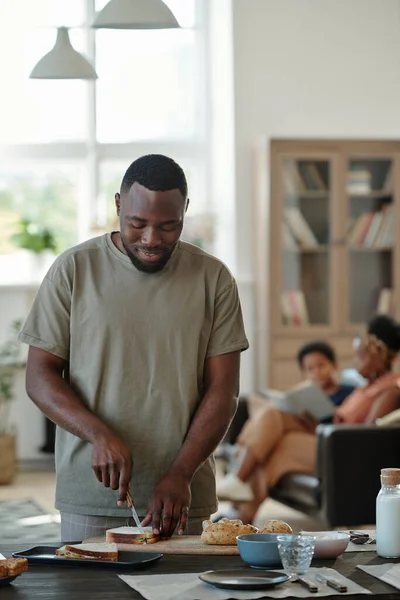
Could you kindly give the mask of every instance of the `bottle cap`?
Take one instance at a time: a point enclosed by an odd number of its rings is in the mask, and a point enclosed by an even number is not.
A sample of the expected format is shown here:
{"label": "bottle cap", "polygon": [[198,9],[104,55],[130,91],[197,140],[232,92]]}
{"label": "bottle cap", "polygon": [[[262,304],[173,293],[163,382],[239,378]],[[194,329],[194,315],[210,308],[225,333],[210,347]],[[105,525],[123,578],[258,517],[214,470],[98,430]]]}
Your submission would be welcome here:
{"label": "bottle cap", "polygon": [[400,483],[400,468],[383,468],[382,470],[381,468],[381,473],[382,481],[387,485],[399,485]]}

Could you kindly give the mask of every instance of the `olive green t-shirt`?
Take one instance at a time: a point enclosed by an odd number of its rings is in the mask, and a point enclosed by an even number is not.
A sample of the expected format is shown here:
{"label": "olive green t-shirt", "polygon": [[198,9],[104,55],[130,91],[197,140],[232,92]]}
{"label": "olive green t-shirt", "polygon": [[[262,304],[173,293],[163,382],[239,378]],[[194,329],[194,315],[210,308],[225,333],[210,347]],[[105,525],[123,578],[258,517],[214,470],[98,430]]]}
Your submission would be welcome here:
{"label": "olive green t-shirt", "polygon": [[[179,453],[202,395],[202,376],[206,358],[248,348],[236,284],[232,275],[222,262],[189,243],[178,242],[168,263],[160,272],[149,274],[138,271],[128,258],[115,247],[109,233],[83,243],[61,254],[47,273],[19,337],[21,341],[68,360],[70,384],[85,404],[116,432],[132,452],[133,466],[131,485],[137,511],[145,514],[150,493],[159,479],[166,474]],[[117,516],[129,515],[129,511],[117,507],[117,494],[97,481],[91,467],[91,445],[57,426],[56,441],[56,508],[69,513]],[[193,479],[191,516],[201,516],[216,511],[215,474],[213,460],[211,456],[198,470]]]}

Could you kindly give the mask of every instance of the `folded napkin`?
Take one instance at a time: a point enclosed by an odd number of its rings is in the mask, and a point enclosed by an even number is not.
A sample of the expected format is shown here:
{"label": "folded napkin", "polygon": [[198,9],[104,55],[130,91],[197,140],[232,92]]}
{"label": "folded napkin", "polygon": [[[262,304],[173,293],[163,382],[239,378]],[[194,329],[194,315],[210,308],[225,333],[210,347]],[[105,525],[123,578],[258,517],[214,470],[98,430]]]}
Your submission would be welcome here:
{"label": "folded napkin", "polygon": [[316,572],[335,579],[348,586],[348,593],[340,593],[324,584],[318,583],[319,591],[311,594],[308,590],[299,584],[295,584],[289,581],[278,585],[274,588],[267,588],[263,590],[250,591],[244,590],[220,589],[203,582],[198,578],[201,573],[194,573],[159,575],[142,575],[138,576],[126,575],[119,575],[119,577],[148,600],[223,600],[230,599],[241,600],[256,599],[265,597],[278,598],[296,597],[300,598],[333,596],[338,594],[342,596],[349,594],[370,594],[371,592],[339,574],[335,569],[321,568],[310,568],[306,577],[314,581],[314,576]]}
{"label": "folded napkin", "polygon": [[396,563],[386,563],[379,565],[357,565],[358,568],[371,575],[385,582],[398,589],[400,589],[400,564]]}

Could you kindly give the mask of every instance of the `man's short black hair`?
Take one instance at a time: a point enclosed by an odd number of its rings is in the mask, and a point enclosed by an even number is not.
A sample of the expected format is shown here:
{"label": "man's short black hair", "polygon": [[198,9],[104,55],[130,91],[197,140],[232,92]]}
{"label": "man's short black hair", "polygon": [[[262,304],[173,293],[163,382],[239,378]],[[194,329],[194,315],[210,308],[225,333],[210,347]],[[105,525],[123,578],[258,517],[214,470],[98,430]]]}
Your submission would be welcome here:
{"label": "man's short black hair", "polygon": [[400,351],[400,326],[395,319],[390,316],[382,314],[379,314],[372,318],[368,325],[368,334],[373,335],[386,344],[389,349],[396,352]]}
{"label": "man's short black hair", "polygon": [[187,181],[183,169],[172,159],[166,156],[159,154],[149,154],[141,157],[134,161],[128,168],[123,178],[120,189],[121,193],[128,193],[134,183],[136,182],[148,189],[154,191],[167,191],[177,189],[181,192],[182,196],[186,200],[188,192]]}
{"label": "man's short black hair", "polygon": [[333,348],[329,343],[322,341],[314,341],[306,344],[302,346],[298,352],[297,356],[297,360],[300,368],[303,368],[303,364],[304,358],[308,355],[312,353],[319,353],[326,357],[333,365],[336,364],[336,354]]}

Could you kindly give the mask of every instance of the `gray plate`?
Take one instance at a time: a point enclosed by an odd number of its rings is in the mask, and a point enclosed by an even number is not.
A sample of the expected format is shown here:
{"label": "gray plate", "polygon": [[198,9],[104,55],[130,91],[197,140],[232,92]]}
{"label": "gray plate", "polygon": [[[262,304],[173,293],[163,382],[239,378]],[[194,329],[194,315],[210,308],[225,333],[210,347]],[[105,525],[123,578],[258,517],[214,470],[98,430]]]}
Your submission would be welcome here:
{"label": "gray plate", "polygon": [[268,571],[258,572],[248,569],[233,569],[231,570],[209,571],[200,575],[199,578],[204,582],[219,588],[226,589],[259,590],[273,587],[290,579],[286,574],[274,571]]}

